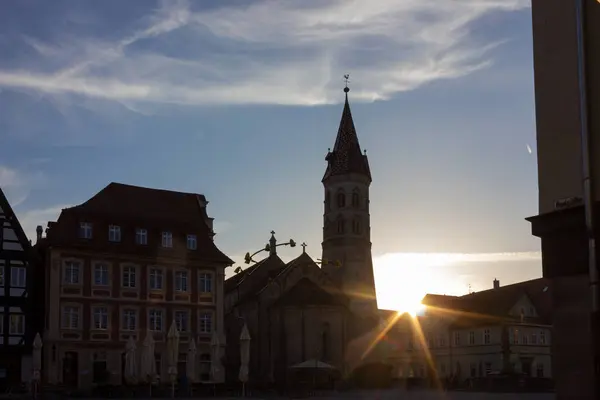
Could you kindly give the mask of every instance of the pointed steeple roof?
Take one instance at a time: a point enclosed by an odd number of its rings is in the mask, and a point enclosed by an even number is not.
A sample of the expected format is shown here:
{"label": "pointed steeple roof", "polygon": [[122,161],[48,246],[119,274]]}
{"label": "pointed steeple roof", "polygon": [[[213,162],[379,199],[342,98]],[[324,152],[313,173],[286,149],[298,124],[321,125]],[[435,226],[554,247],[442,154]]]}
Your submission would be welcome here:
{"label": "pointed steeple roof", "polygon": [[333,150],[328,152],[326,159],[328,163],[326,171],[322,180],[323,181],[334,175],[344,175],[352,173],[365,175],[371,182],[371,175],[367,157],[361,150],[353,120],[348,99],[349,87],[344,87],[345,97],[345,102],[339,127]]}

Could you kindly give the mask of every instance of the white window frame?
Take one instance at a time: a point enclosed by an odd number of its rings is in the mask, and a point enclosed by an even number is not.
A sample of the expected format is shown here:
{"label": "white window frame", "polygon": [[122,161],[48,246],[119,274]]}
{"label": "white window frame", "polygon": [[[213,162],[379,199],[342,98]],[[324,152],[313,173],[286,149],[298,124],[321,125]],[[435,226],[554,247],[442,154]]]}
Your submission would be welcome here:
{"label": "white window frame", "polygon": [[[163,319],[164,315],[164,311],[161,309],[149,309],[148,312],[148,330],[155,332],[162,332],[164,329],[164,323]],[[158,325],[160,329],[156,329]],[[160,321],[159,325],[157,322]]]}
{"label": "white window frame", "polygon": [[460,346],[460,332],[454,332],[454,345],[456,346]]}
{"label": "white window frame", "polygon": [[168,231],[163,231],[162,234],[162,238],[161,243],[162,247],[167,248],[172,248],[173,246],[173,237],[172,232]]}
{"label": "white window frame", "polygon": [[81,262],[72,260],[68,260],[64,262],[63,275],[63,283],[69,285],[81,285]]}
{"label": "white window frame", "polygon": [[483,336],[483,343],[486,344],[486,345],[491,343],[491,334],[490,329],[484,329]]}
{"label": "white window frame", "polygon": [[[189,332],[190,324],[190,315],[189,311],[185,310],[175,310],[174,313],[174,320],[175,320],[178,331],[179,332]],[[186,326],[183,326],[186,329],[182,329],[182,328],[182,324]]]}
{"label": "white window frame", "polygon": [[[162,269],[161,268],[151,267],[149,273],[148,279],[149,287],[150,290],[164,290],[164,274]],[[157,283],[161,283],[158,286]]]}
{"label": "white window frame", "polygon": [[470,331],[469,334],[469,345],[475,345],[475,333],[474,331]]}
{"label": "white window frame", "polygon": [[197,235],[193,234],[188,234],[186,238],[187,248],[189,250],[197,250],[198,241],[197,240]]}
{"label": "white window frame", "polygon": [[213,293],[213,274],[209,272],[200,272],[199,275],[199,282],[198,289],[200,293]]}
{"label": "white window frame", "polygon": [[[25,315],[20,313],[10,313],[9,316],[9,335],[24,335],[25,333],[25,326],[26,322]],[[16,319],[18,321],[17,325],[13,324],[13,319]],[[13,329],[15,327],[19,328],[17,330]]]}
{"label": "white window frame", "polygon": [[136,331],[138,322],[138,310],[131,308],[124,308],[122,311],[121,330],[130,331]]}
{"label": "white window frame", "polygon": [[176,270],[174,274],[174,289],[176,292],[185,293],[189,291],[189,272],[186,270]]}
{"label": "white window frame", "polygon": [[[93,286],[110,286],[110,269],[107,263],[102,262],[94,263],[93,276]],[[105,282],[100,279],[100,283],[97,278],[98,276],[98,272],[101,278],[105,278]]]}
{"label": "white window frame", "polygon": [[[81,320],[81,307],[74,305],[63,305],[61,308],[61,329],[68,329],[75,330],[80,328]],[[75,322],[75,324],[72,323]]]}
{"label": "white window frame", "polygon": [[108,307],[104,306],[94,306],[92,310],[92,321],[94,330],[108,330],[109,328],[110,313]]}
{"label": "white window frame", "polygon": [[[130,265],[122,266],[121,277],[121,287],[127,289],[137,289],[137,267]],[[132,278],[133,275],[133,280]]]}
{"label": "white window frame", "polygon": [[27,270],[25,266],[11,266],[11,279],[10,286],[16,288],[25,288],[27,283]]}
{"label": "white window frame", "polygon": [[142,228],[137,228],[136,231],[136,244],[141,245],[147,245],[148,241],[148,233],[146,229]]}
{"label": "white window frame", "polygon": [[539,343],[542,345],[546,345],[546,332],[542,330],[541,332],[540,330],[540,335],[539,339],[540,339]]}
{"label": "white window frame", "polygon": [[117,225],[109,225],[108,238],[109,242],[121,242],[121,227]]}
{"label": "white window frame", "polygon": [[213,332],[213,314],[210,312],[200,312],[198,322],[198,331],[199,333],[208,334]]}
{"label": "white window frame", "polygon": [[92,239],[93,235],[93,227],[91,223],[87,222],[81,222],[80,225],[79,230],[80,228],[80,235],[79,233],[80,238],[85,239]]}

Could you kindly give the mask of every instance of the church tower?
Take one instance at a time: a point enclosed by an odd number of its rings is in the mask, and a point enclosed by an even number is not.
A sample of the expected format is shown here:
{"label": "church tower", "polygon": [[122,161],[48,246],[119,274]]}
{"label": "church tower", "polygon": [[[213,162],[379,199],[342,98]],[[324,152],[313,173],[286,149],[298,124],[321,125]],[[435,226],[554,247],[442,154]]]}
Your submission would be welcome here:
{"label": "church tower", "polygon": [[351,309],[362,315],[377,310],[371,248],[369,202],[369,190],[372,180],[367,155],[361,151],[348,100],[349,87],[344,87],[345,103],[334,147],[326,155],[327,167],[322,181],[324,188],[324,218],[322,252],[323,268],[342,288],[351,301]]}

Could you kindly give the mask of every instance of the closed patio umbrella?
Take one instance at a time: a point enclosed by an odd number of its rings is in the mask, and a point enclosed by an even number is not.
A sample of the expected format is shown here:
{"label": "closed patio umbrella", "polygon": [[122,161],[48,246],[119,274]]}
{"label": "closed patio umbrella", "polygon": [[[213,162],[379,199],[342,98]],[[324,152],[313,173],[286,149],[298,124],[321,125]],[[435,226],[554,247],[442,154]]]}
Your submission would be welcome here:
{"label": "closed patio umbrella", "polygon": [[250,348],[250,342],[251,338],[246,324],[244,324],[242,330],[240,337],[240,364],[239,379],[242,383],[242,396],[245,397],[245,385],[248,380],[249,374]]}
{"label": "closed patio umbrella", "polygon": [[137,358],[136,344],[132,336],[130,336],[126,344],[125,365],[124,371],[125,379],[128,384],[137,384],[137,363],[136,356]]}
{"label": "closed patio umbrella", "polygon": [[177,375],[177,367],[179,352],[179,335],[175,321],[173,321],[167,335],[168,373],[170,377],[172,386],[172,396],[174,397],[175,386],[175,382]]}

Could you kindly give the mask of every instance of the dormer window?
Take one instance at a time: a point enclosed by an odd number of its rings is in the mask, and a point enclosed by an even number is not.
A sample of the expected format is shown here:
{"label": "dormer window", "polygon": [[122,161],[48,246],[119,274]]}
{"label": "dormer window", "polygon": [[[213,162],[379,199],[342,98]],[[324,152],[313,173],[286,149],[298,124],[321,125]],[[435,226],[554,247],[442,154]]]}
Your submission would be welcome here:
{"label": "dormer window", "polygon": [[121,240],[121,231],[120,226],[113,225],[109,225],[109,241],[114,242],[120,242]]}
{"label": "dormer window", "polygon": [[197,236],[192,234],[188,234],[187,237],[187,249],[192,250],[196,250],[197,248]]}
{"label": "dormer window", "polygon": [[172,237],[172,233],[167,231],[163,232],[162,233],[162,247],[168,248],[172,248],[173,246]]}
{"label": "dormer window", "polygon": [[138,228],[136,230],[136,244],[141,245],[147,245],[147,231],[146,229]]}
{"label": "dormer window", "polygon": [[80,225],[79,234],[80,238],[87,239],[91,239],[92,237],[92,224],[87,222],[81,222]]}

